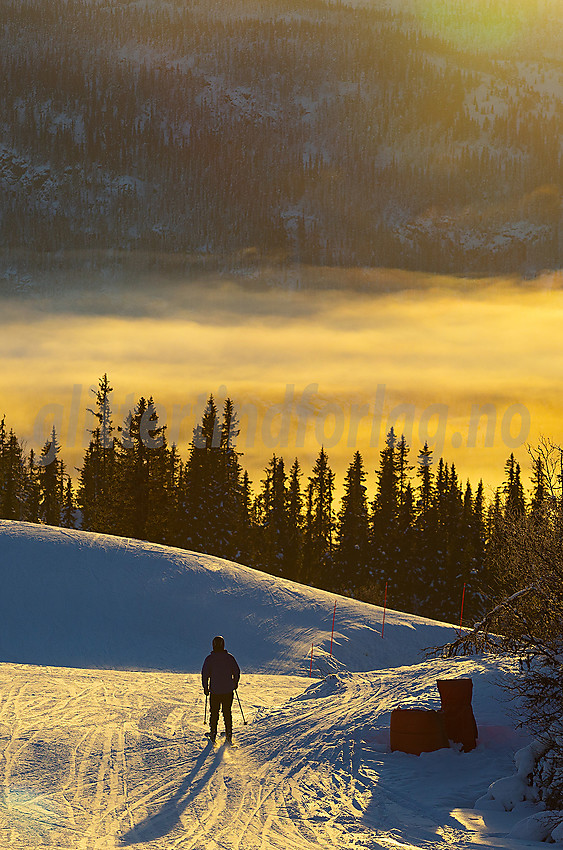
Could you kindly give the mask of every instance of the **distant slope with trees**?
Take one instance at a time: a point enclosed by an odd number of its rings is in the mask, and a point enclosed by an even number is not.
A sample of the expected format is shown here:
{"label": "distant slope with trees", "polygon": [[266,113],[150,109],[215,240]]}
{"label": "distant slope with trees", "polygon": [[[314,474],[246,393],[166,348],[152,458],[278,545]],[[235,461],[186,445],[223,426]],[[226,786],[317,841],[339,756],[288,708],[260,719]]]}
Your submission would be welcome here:
{"label": "distant slope with trees", "polygon": [[[0,235],[4,268],[24,261],[58,263],[57,252],[124,250],[185,255],[187,264],[201,254],[228,263],[237,252],[250,250],[279,262],[397,267],[455,273],[490,273],[560,268],[563,249],[562,207],[563,69],[560,56],[561,19],[552,2],[500,4],[494,25],[514,36],[505,42],[459,40],[466,4],[433,4],[435,16],[416,17],[408,5],[327,3],[295,0],[285,3],[117,3],[113,0],[6,0],[0,6]],[[489,3],[473,3],[470,23],[485,33]]]}

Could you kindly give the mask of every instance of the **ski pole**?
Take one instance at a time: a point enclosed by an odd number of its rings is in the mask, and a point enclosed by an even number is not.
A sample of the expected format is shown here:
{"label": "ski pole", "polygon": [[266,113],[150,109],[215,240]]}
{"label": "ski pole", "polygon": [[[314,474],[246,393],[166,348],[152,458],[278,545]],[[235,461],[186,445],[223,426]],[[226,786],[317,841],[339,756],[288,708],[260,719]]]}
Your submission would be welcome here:
{"label": "ski pole", "polygon": [[238,691],[236,690],[235,689],[235,694],[236,694],[239,705],[239,709],[240,708],[243,721],[244,725],[247,725],[247,721],[245,719],[240,701],[240,699],[238,695]]}
{"label": "ski pole", "polygon": [[205,702],[204,721],[204,725],[206,725],[206,720],[207,706],[207,702],[208,698],[206,693],[205,698]]}

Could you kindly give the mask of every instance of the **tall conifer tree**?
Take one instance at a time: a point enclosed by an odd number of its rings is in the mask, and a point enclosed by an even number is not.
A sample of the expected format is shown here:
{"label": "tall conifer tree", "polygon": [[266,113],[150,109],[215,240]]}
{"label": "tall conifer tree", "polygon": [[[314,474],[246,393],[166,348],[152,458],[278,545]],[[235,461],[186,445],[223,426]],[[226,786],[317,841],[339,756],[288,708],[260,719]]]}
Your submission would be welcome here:
{"label": "tall conifer tree", "polygon": [[39,467],[39,501],[38,508],[39,520],[43,523],[50,525],[57,526],[61,525],[62,495],[62,484],[63,468],[58,456],[60,449],[55,427],[53,426],[50,439],[46,441],[41,452]]}
{"label": "tall conifer tree", "polygon": [[303,495],[301,489],[301,478],[302,474],[299,461],[296,457],[289,473],[287,497],[287,544],[286,548],[288,569],[288,577],[293,580],[301,580],[303,572],[303,526],[304,522],[303,511]]}
{"label": "tall conifer tree", "polygon": [[415,526],[415,533],[416,565],[413,569],[411,577],[411,605],[414,613],[423,614],[427,611],[429,589],[429,585],[434,567],[434,562],[438,532],[438,523],[435,496],[434,474],[432,468],[434,462],[432,451],[426,442],[423,449],[419,450],[416,474],[418,481],[415,504],[416,511]]}
{"label": "tall conifer tree", "polygon": [[240,557],[241,547],[241,532],[244,521],[244,510],[242,498],[242,470],[239,459],[239,454],[236,449],[236,442],[240,432],[238,419],[232,399],[227,398],[224,403],[222,419],[220,429],[218,498],[219,506],[215,545],[216,549],[222,552],[225,558],[236,560]]}
{"label": "tall conifer tree", "polygon": [[171,546],[182,546],[182,538],[183,526],[182,522],[183,502],[182,482],[183,478],[183,466],[177,446],[173,443],[165,455],[166,516],[165,523],[166,527],[167,541]]}
{"label": "tall conifer tree", "polygon": [[4,415],[0,421],[0,517],[5,518],[5,500],[4,493],[6,485],[6,458],[5,458],[7,439],[5,417]]}
{"label": "tall conifer tree", "polygon": [[117,504],[117,468],[116,445],[111,407],[111,394],[113,390],[105,373],[99,380],[97,390],[93,390],[95,397],[95,408],[88,411],[94,416],[96,423],[91,432],[91,438],[83,460],[83,464],[79,474],[77,501],[81,514],[81,527],[85,530],[110,533],[118,532],[120,525],[120,508]]}
{"label": "tall conifer tree", "polygon": [[258,499],[259,520],[260,524],[259,535],[260,544],[258,553],[260,568],[277,575],[287,577],[287,562],[285,548],[287,541],[287,534],[288,518],[286,512],[286,477],[283,459],[278,457],[274,454],[266,470],[266,475],[262,482],[262,489]]}
{"label": "tall conifer tree", "polygon": [[188,548],[234,558],[238,557],[239,543],[236,531],[243,515],[242,500],[242,471],[235,445],[239,429],[232,401],[228,398],[225,403],[223,417],[220,423],[214,398],[210,394],[201,424],[195,427],[188,460],[185,466],[183,487],[186,530],[186,537]]}
{"label": "tall conifer tree", "polygon": [[398,492],[398,502],[396,524],[396,578],[395,595],[396,601],[401,603],[404,610],[413,611],[413,590],[415,583],[416,558],[414,550],[415,546],[414,513],[414,497],[410,474],[414,468],[409,463],[410,449],[403,434],[396,446],[395,452]]}
{"label": "tall conifer tree", "polygon": [[378,486],[375,498],[372,504],[372,548],[374,563],[374,571],[377,579],[382,586],[389,580],[393,583],[394,591],[398,596],[400,585],[400,577],[397,573],[398,517],[400,499],[396,455],[397,440],[393,427],[387,434],[385,447],[380,453],[380,464],[377,472]]}
{"label": "tall conifer tree", "polygon": [[495,570],[495,564],[503,548],[505,540],[505,521],[501,493],[499,488],[496,489],[494,499],[487,509],[486,524],[486,536],[485,565],[481,575],[480,587],[483,597],[490,600],[502,595],[501,582]]}
{"label": "tall conifer tree", "polygon": [[184,481],[185,541],[184,545],[195,551],[208,551],[214,544],[214,533],[220,496],[219,467],[220,427],[214,397],[210,395],[200,424],[195,426],[189,452],[189,456],[184,469]]}
{"label": "tall conifer tree", "polygon": [[6,438],[5,433],[0,441],[0,516],[9,519],[24,519],[25,515],[25,462],[22,447],[12,428]]}
{"label": "tall conifer tree", "polygon": [[72,485],[71,479],[69,475],[64,474],[62,478],[61,526],[68,528],[75,528],[76,523],[75,496]]}
{"label": "tall conifer tree", "polygon": [[333,539],[334,523],[333,508],[334,474],[330,468],[328,457],[323,447],[320,451],[310,476],[307,494],[307,507],[304,554],[304,574],[306,582],[321,587],[330,588],[334,585],[333,564]]}
{"label": "tall conifer tree", "polygon": [[166,541],[167,531],[165,525],[167,513],[167,450],[164,427],[160,426],[154,400],[141,397],[133,412],[129,412],[121,431],[122,437],[118,450],[117,467],[118,483],[115,489],[120,511],[117,518],[118,534],[161,542]]}
{"label": "tall conifer tree", "polygon": [[240,517],[240,522],[238,532],[238,554],[237,561],[243,564],[251,566],[255,565],[256,545],[256,530],[253,521],[253,500],[251,484],[248,472],[245,469],[242,479],[240,504],[241,508]]}
{"label": "tall conifer tree", "polygon": [[344,492],[338,517],[337,530],[337,543],[334,557],[336,566],[335,571],[336,585],[341,592],[349,591],[353,594],[359,590],[364,594],[375,591],[374,581],[370,571],[369,524],[367,496],[367,489],[365,485],[366,474],[360,452],[356,451],[347,471],[344,483]]}
{"label": "tall conifer tree", "polygon": [[505,516],[514,519],[523,517],[525,513],[525,503],[523,487],[521,481],[520,465],[516,460],[512,452],[505,465],[505,480],[503,489],[505,496],[505,504],[504,506]]}
{"label": "tall conifer tree", "polygon": [[23,519],[29,522],[39,522],[40,484],[39,480],[40,468],[34,450],[31,449],[25,466],[24,483],[24,512]]}

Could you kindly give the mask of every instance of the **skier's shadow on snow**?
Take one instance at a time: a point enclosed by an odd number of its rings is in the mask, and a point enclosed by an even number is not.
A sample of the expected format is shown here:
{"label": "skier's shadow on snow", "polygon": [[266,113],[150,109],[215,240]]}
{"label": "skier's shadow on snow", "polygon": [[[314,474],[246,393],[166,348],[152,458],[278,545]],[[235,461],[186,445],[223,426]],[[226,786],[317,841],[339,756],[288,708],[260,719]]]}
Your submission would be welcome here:
{"label": "skier's shadow on snow", "polygon": [[184,779],[175,793],[164,804],[161,809],[154,814],[149,816],[122,836],[119,840],[119,845],[123,847],[154,840],[163,837],[173,830],[180,822],[180,815],[205,787],[222,760],[222,752],[218,751],[208,768],[194,783],[194,781],[209,755],[209,744],[199,757],[191,771]]}

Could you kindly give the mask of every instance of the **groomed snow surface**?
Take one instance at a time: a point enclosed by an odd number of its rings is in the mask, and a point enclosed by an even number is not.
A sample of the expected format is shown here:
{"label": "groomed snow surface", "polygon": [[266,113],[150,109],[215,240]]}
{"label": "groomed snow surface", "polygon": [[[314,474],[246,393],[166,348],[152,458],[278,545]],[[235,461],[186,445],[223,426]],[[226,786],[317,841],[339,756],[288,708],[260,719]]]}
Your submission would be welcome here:
{"label": "groomed snow surface", "polygon": [[[76,850],[129,847],[206,850],[265,850],[455,848],[538,848],[547,816],[533,799],[527,783],[531,751],[497,682],[517,671],[513,663],[489,657],[427,661],[424,649],[449,641],[456,633],[454,626],[388,611],[382,638],[382,609],[280,580],[219,559],[140,542],[0,520],[0,777],[0,848],[66,848]],[[452,747],[418,757],[390,750],[390,712],[395,707],[440,708],[437,678],[472,677],[474,685],[473,707],[480,733],[477,749],[465,754]],[[237,748],[211,747],[205,736],[205,702],[198,672],[215,633],[222,633],[243,670],[239,692],[245,724],[237,701],[233,705]],[[335,600],[336,614],[332,657],[330,641]]]}

